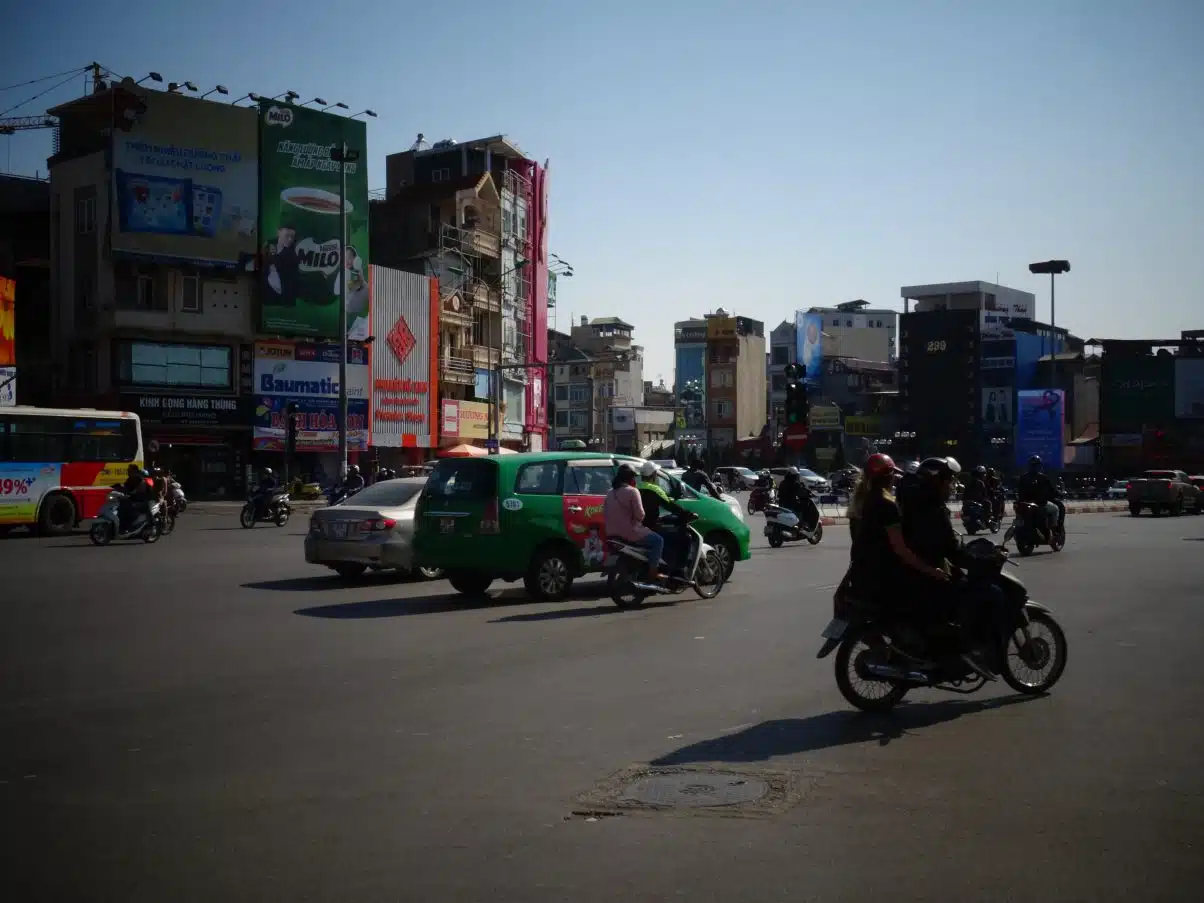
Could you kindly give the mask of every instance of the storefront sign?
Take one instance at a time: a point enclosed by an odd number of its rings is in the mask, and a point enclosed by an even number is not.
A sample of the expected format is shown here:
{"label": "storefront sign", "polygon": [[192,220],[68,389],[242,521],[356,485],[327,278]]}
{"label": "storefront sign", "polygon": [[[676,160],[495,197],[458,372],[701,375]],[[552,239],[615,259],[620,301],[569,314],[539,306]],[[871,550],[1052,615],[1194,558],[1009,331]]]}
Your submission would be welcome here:
{"label": "storefront sign", "polygon": [[129,131],[114,132],[112,155],[113,187],[112,250],[120,252],[233,266],[254,258],[258,217],[258,130],[256,113],[251,108],[208,102],[171,92],[134,89],[146,110],[134,119]]}
{"label": "storefront sign", "polygon": [[1013,357],[983,357],[981,364],[981,370],[1007,370],[1014,369],[1016,365],[1016,359]]}
{"label": "storefront sign", "polygon": [[737,334],[737,329],[736,318],[732,317],[724,317],[715,316],[707,318],[707,340],[732,338],[736,338]]}
{"label": "storefront sign", "polygon": [[442,404],[442,420],[440,433],[444,437],[466,439],[487,439],[489,435],[489,405],[485,403],[445,399]]}
{"label": "storefront sign", "polygon": [[850,416],[845,419],[844,430],[847,435],[873,437],[881,435],[881,418],[874,416]]}
{"label": "storefront sign", "polygon": [[[351,338],[365,339],[369,333],[367,141],[365,122],[310,109],[264,100],[260,105],[261,162],[260,171],[260,207],[263,248],[260,290],[263,332],[278,334],[337,338],[345,332]],[[342,164],[331,159],[331,150],[345,144],[359,155],[358,162]],[[339,325],[339,290],[345,278],[347,324]],[[342,255],[340,230],[345,217],[348,246]],[[340,194],[344,165],[346,170],[346,191],[340,208]]]}
{"label": "storefront sign", "polygon": [[[256,343],[256,356],[254,364],[254,389],[256,395],[307,398],[338,399],[340,395],[339,380],[339,360],[342,347],[338,344],[276,343]],[[347,366],[347,394],[349,398],[366,400],[368,396],[368,372],[366,352],[360,344],[349,345],[349,362]]]}
{"label": "storefront sign", "polygon": [[841,410],[835,407],[813,407],[810,411],[808,421],[811,430],[841,430]]}
{"label": "storefront sign", "polygon": [[[338,399],[280,396],[257,396],[255,400],[254,425],[252,437],[252,447],[257,450],[284,450],[287,436],[287,404],[295,404],[295,447],[297,452],[333,452],[339,450],[340,421],[340,406]],[[368,446],[367,414],[369,405],[365,398],[348,401],[349,428],[348,433],[348,448],[352,451],[366,451]]]}
{"label": "storefront sign", "polygon": [[676,342],[679,344],[696,343],[705,343],[707,336],[707,327],[684,327],[679,329],[676,336]]}
{"label": "storefront sign", "polygon": [[121,395],[122,409],[137,412],[144,423],[176,426],[221,427],[250,426],[249,401],[240,398],[178,395],[131,394]]}
{"label": "storefront sign", "polygon": [[437,372],[432,371],[438,357],[434,347],[438,337],[439,293],[438,280],[373,265],[369,270],[373,297],[371,316],[372,332],[378,337],[371,354],[372,390],[370,420],[373,446],[427,448],[438,445],[437,407]]}

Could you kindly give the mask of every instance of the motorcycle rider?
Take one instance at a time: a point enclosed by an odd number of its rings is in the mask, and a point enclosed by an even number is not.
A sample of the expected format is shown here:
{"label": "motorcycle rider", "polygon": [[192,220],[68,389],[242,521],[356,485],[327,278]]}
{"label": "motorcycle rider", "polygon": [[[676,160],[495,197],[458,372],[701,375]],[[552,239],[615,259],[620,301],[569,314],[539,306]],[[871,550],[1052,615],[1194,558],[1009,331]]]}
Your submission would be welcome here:
{"label": "motorcycle rider", "polygon": [[127,480],[119,487],[124,496],[119,505],[118,514],[118,527],[123,532],[133,524],[134,518],[148,512],[148,501],[153,490],[149,473],[135,464],[131,464],[127,471]]}
{"label": "motorcycle rider", "polygon": [[920,464],[919,460],[910,460],[902,466],[902,475],[898,481],[895,492],[898,505],[902,508],[906,507],[909,499],[914,493],[919,484],[918,472]]}
{"label": "motorcycle rider", "polygon": [[986,483],[992,516],[1001,521],[1004,515],[1004,495],[1000,473],[992,466],[987,472]]}
{"label": "motorcycle rider", "polygon": [[787,472],[778,490],[779,505],[790,510],[798,516],[802,527],[808,532],[813,532],[820,519],[820,514],[809,488],[802,481],[797,467],[790,467]]}
{"label": "motorcycle rider", "polygon": [[689,512],[675,502],[670,497],[656,481],[656,476],[659,470],[656,464],[646,460],[640,467],[640,477],[637,486],[645,513],[643,522],[646,527],[660,534],[663,539],[663,558],[671,571],[682,566],[688,541],[688,537],[684,530],[664,530],[660,524],[661,509],[682,519],[682,527],[689,518]]}
{"label": "motorcycle rider", "polygon": [[265,516],[268,502],[281,488],[272,468],[266,466],[261,472],[260,479],[254,497],[256,518],[260,519]]}
{"label": "motorcycle rider", "polygon": [[694,458],[681,479],[686,485],[699,492],[708,494],[712,497],[718,499],[721,493],[706,472],[698,458]]}
{"label": "motorcycle rider", "polygon": [[365,485],[365,481],[360,471],[358,465],[353,464],[348,467],[346,479],[343,482],[343,489],[350,495],[363,489]]}
{"label": "motorcycle rider", "polygon": [[963,509],[966,504],[972,503],[978,505],[981,509],[983,520],[988,519],[991,514],[990,500],[986,481],[987,471],[984,465],[978,465],[972,471],[964,487],[963,494]]}
{"label": "motorcycle rider", "polygon": [[[994,679],[982,652],[983,623],[997,623],[1004,606],[1003,592],[993,585],[972,585],[964,583],[950,586],[951,568],[964,558],[947,506],[961,465],[952,457],[924,459],[917,472],[918,482],[912,499],[904,510],[903,535],[906,543],[928,567],[920,572],[908,574],[912,600],[920,605],[919,613],[927,622],[957,620],[964,646],[962,660],[984,678]],[[933,579],[939,570],[945,577]]]}
{"label": "motorcycle rider", "polygon": [[1039,512],[1040,524],[1044,529],[1048,527],[1045,510],[1045,504],[1053,503],[1058,511],[1057,525],[1058,531],[1064,529],[1065,513],[1065,506],[1054,483],[1044,471],[1042,460],[1039,455],[1034,454],[1028,459],[1028,471],[1017,483],[1017,501],[1035,505]]}
{"label": "motorcycle rider", "polygon": [[647,549],[649,579],[660,580],[660,566],[664,543],[664,536],[644,525],[646,515],[639,491],[636,487],[637,473],[630,464],[624,463],[619,466],[603,505],[605,531],[608,538],[620,540]]}

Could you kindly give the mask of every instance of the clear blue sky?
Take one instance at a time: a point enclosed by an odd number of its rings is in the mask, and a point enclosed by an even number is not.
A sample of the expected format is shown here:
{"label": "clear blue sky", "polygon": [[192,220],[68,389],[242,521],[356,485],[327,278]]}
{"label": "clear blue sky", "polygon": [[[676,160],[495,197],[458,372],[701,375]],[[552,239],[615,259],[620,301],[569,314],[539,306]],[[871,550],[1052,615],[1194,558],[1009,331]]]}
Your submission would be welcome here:
{"label": "clear blue sky", "polygon": [[[1069,257],[1074,271],[1059,281],[1058,321],[1081,335],[1160,337],[1204,324],[1204,2],[1092,0],[870,0],[818,3],[631,2],[587,3],[319,3],[301,0],[271,8],[229,0],[183,4],[67,1],[26,7],[8,20],[0,86],[98,61],[124,75],[158,70],[167,78],[271,94],[290,89],[379,111],[370,128],[372,186],[383,187],[385,153],[407,148],[420,130],[433,140],[508,133],[532,156],[551,159],[551,246],[578,271],[561,285],[558,324],[565,328],[571,315],[619,315],[633,323],[647,350],[646,377],[672,379],[671,323],[722,306],[775,325],[797,308],[858,298],[898,307],[900,285],[981,278],[1035,291],[1042,318],[1048,318],[1048,282],[1026,272],[1032,259]],[[49,136],[35,132],[0,140],[0,160],[21,173],[45,168]],[[0,93],[1,110],[34,92],[21,89]],[[66,87],[20,112],[71,96]]]}

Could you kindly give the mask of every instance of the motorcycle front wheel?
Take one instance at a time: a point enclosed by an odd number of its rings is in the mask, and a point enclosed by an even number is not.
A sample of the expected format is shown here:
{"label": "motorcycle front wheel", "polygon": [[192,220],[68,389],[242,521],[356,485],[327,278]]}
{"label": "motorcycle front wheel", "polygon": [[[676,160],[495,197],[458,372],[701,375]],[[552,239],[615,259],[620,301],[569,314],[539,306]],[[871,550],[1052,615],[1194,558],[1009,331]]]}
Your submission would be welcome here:
{"label": "motorcycle front wheel", "polygon": [[811,545],[817,545],[822,540],[823,534],[823,527],[822,523],[817,524],[815,530],[806,536],[808,541]]}
{"label": "motorcycle front wheel", "polygon": [[140,537],[144,543],[151,544],[156,543],[162,534],[158,521],[152,519],[143,530]]}
{"label": "motorcycle front wheel", "polygon": [[706,599],[713,598],[718,595],[724,583],[723,565],[718,556],[713,550],[708,550],[698,563],[695,573],[695,590],[700,597]]}
{"label": "motorcycle front wheel", "polygon": [[247,503],[243,508],[240,514],[240,523],[243,528],[249,529],[254,527],[256,521],[255,512],[251,505]]}
{"label": "motorcycle front wheel", "polygon": [[278,527],[285,527],[289,521],[291,514],[291,510],[286,506],[282,506],[277,512],[274,521]]}
{"label": "motorcycle front wheel", "polygon": [[778,548],[782,546],[784,542],[784,536],[780,527],[775,524],[772,526],[768,536],[768,542],[771,547]]}
{"label": "motorcycle front wheel", "polygon": [[634,585],[639,576],[635,565],[622,556],[618,562],[608,575],[607,582],[608,591],[615,605],[621,609],[631,609],[641,606],[647,595]]}
{"label": "motorcycle front wheel", "polygon": [[1052,616],[1044,612],[1030,613],[1027,633],[1018,629],[1009,636],[1003,649],[1001,675],[1010,687],[1020,693],[1031,695],[1038,695],[1049,691],[1060,679],[1065,669],[1068,656],[1068,645],[1063,630]]}
{"label": "motorcycle front wheel", "polygon": [[89,539],[94,545],[101,546],[109,544],[113,539],[115,535],[115,531],[111,522],[104,520],[98,520],[91,525],[89,532]]}

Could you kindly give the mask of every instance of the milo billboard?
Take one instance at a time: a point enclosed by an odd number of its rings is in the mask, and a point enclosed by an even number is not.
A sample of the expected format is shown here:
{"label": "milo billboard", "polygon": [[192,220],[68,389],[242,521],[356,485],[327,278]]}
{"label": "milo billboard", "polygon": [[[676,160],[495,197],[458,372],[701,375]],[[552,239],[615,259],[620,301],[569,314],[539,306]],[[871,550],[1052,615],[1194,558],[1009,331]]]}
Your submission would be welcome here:
{"label": "milo billboard", "polygon": [[[367,338],[369,310],[368,262],[368,198],[366,124],[361,121],[269,100],[260,103],[260,233],[263,237],[260,259],[261,332],[320,338],[338,338],[344,328],[351,339]],[[340,206],[341,163],[331,157],[345,143],[360,159],[346,165],[346,193]],[[347,323],[339,327],[339,291],[346,283]],[[347,253],[342,253],[340,233],[344,214],[347,232]]]}

